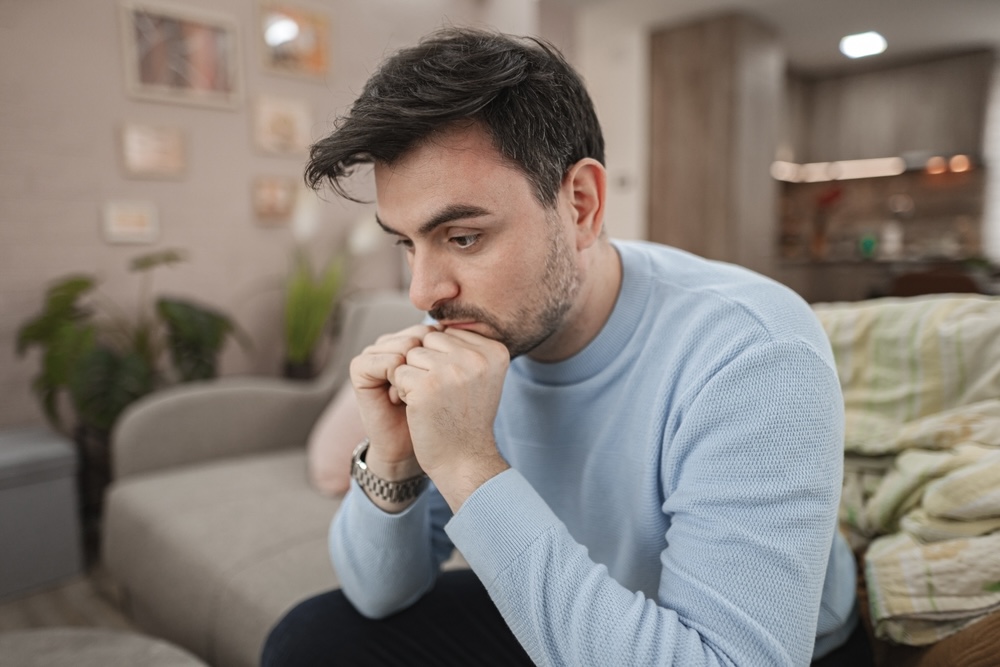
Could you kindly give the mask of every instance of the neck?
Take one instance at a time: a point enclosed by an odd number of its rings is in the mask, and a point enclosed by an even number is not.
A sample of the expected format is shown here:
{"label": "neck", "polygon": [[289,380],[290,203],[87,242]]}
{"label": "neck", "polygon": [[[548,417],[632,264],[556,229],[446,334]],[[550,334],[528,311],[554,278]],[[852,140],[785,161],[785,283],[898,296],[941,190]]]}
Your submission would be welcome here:
{"label": "neck", "polygon": [[562,326],[548,339],[528,354],[529,358],[542,363],[554,363],[568,359],[586,347],[600,332],[609,318],[616,303],[622,280],[622,270],[620,257],[610,241],[602,238],[583,254],[583,263],[581,267],[581,283],[576,302],[567,314]]}

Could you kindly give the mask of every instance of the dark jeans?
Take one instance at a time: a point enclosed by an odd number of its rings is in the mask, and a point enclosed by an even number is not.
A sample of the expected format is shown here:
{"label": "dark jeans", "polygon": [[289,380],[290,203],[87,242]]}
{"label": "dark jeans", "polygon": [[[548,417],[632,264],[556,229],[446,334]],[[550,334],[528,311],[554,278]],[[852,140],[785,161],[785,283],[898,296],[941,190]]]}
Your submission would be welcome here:
{"label": "dark jeans", "polygon": [[382,667],[395,666],[462,667],[479,666],[514,667],[533,664],[511,632],[475,574],[467,569],[443,573],[432,590],[412,606],[385,619],[374,621],[362,617],[339,591],[332,591],[304,601],[288,613],[271,632],[263,651],[261,667],[330,667],[338,665]]}
{"label": "dark jeans", "polygon": [[852,634],[844,644],[829,654],[813,662],[811,667],[874,667],[873,651],[866,631],[860,617],[858,623]]}
{"label": "dark jeans", "polygon": [[[388,618],[376,621],[361,617],[338,589],[299,603],[272,630],[263,650],[261,667],[331,667],[337,665],[382,667],[391,666],[467,667],[471,666],[530,667],[532,662],[510,631],[475,574],[465,569],[442,574],[434,589],[409,608]],[[814,667],[869,667],[873,663],[866,633],[860,624],[845,645],[814,663]]]}

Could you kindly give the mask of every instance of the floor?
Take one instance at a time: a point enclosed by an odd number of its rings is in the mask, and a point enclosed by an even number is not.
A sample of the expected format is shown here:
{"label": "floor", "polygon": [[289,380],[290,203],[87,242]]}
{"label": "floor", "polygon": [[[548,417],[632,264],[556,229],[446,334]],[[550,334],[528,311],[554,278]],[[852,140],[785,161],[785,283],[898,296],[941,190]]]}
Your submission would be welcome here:
{"label": "floor", "polygon": [[0,633],[26,629],[61,626],[94,627],[134,631],[138,630],[115,605],[106,579],[99,567],[94,567],[86,574],[44,589],[0,601]]}

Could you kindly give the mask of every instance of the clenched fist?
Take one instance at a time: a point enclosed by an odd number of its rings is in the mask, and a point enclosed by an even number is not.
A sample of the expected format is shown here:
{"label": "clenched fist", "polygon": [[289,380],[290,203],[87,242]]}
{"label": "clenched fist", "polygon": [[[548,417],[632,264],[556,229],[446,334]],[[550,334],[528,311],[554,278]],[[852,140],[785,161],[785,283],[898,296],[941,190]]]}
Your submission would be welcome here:
{"label": "clenched fist", "polygon": [[392,382],[406,405],[406,417],[415,454],[423,469],[433,478],[457,474],[475,462],[496,454],[493,428],[504,380],[510,361],[507,349],[504,345],[475,333],[459,329],[447,329],[443,331],[431,331],[424,336],[422,346],[411,348],[406,355],[406,363],[395,368]]}
{"label": "clenched fist", "polygon": [[367,459],[373,473],[391,480],[404,479],[422,469],[428,474],[454,511],[477,487],[509,466],[499,455],[493,435],[493,427],[510,358],[505,345],[472,332],[460,329],[443,329],[422,325],[381,338],[351,362],[351,375],[364,422],[372,444]]}
{"label": "clenched fist", "polygon": [[397,391],[392,384],[392,379],[397,368],[406,363],[406,355],[412,349],[421,346],[424,336],[435,328],[427,325],[417,325],[393,334],[384,335],[351,361],[350,374],[362,421],[371,443],[366,461],[374,474],[389,481],[398,481],[420,474],[420,468],[415,457],[406,417],[406,406],[401,403]]}

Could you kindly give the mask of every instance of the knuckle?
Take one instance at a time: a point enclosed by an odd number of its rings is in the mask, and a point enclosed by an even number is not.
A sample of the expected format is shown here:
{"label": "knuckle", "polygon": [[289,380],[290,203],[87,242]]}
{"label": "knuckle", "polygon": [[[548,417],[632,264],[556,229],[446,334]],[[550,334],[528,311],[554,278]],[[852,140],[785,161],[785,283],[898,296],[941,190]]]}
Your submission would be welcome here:
{"label": "knuckle", "polygon": [[487,373],[491,366],[489,359],[485,356],[481,354],[473,354],[469,356],[468,364],[476,375],[483,375]]}

